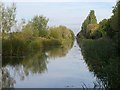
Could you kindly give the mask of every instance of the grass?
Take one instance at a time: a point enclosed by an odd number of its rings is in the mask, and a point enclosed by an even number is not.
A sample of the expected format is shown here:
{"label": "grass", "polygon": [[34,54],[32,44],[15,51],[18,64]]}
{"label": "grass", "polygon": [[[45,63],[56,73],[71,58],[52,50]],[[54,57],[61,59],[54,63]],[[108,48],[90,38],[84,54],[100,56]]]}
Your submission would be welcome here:
{"label": "grass", "polygon": [[120,64],[120,57],[118,56],[117,55],[117,51],[115,47],[115,43],[111,40],[107,38],[102,38],[97,40],[87,39],[78,39],[79,41],[78,42],[81,48],[83,56],[84,56],[85,62],[86,62],[88,66],[90,71],[94,73],[95,77],[96,75],[98,79],[102,82],[104,87],[107,88],[119,88],[120,82],[120,68],[119,70]]}
{"label": "grass", "polygon": [[35,38],[29,45],[30,49],[36,49],[34,50],[38,49],[42,49],[54,46],[58,46],[62,44],[61,43],[59,40],[55,39],[49,39],[38,37],[39,38]]}
{"label": "grass", "polygon": [[85,54],[91,56],[91,58],[97,59],[95,58],[99,59],[98,58],[105,60],[113,57],[114,55],[115,57],[116,52],[114,46],[114,44],[111,40],[107,39],[91,40],[93,39],[86,39],[82,40],[82,46],[80,47],[82,47],[84,51],[83,52],[87,51],[86,52]]}

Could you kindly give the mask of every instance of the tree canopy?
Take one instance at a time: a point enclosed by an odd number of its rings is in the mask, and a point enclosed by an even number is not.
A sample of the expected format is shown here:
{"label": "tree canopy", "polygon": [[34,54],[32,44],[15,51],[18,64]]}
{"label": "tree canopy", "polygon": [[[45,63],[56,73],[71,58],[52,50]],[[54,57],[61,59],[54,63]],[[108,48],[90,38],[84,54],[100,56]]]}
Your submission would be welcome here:
{"label": "tree canopy", "polygon": [[32,35],[34,36],[38,36],[43,37],[47,35],[47,31],[48,27],[47,24],[49,20],[45,17],[43,16],[34,16],[32,20],[30,20],[28,24],[23,28],[24,31],[31,32]]}

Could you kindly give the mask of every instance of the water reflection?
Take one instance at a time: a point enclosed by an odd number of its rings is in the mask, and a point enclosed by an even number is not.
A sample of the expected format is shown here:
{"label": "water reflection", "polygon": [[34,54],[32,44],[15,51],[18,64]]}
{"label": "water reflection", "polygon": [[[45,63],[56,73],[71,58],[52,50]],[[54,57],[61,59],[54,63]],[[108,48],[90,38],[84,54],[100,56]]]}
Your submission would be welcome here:
{"label": "water reflection", "polygon": [[[108,43],[97,41],[98,42],[94,41],[81,41],[83,42],[79,42],[80,46],[82,50],[83,55],[86,63],[87,63],[89,70],[89,71],[93,72],[95,76],[96,76],[98,80],[98,85],[99,83],[98,87],[109,88],[120,88],[120,60],[119,62],[120,58],[119,57],[115,57],[115,51],[113,47],[112,49],[110,42]],[[99,84],[102,83],[102,86]]]}
{"label": "water reflection", "polygon": [[47,51],[48,56],[51,58],[61,57],[66,56],[66,55],[71,48],[72,48],[73,44],[73,42],[69,42],[69,43],[70,44],[66,43],[62,46],[58,48],[54,48],[51,50]]}
{"label": "water reflection", "polygon": [[11,77],[9,72],[8,69],[4,68],[2,68],[2,88],[7,88],[5,87],[10,88],[14,87],[15,82],[14,78]]}
{"label": "water reflection", "polygon": [[[31,74],[41,74],[46,72],[47,70],[47,64],[49,63],[47,59],[47,58],[51,58],[62,57],[66,55],[69,49],[71,49],[73,45],[73,42],[70,42],[62,46],[58,47],[51,47],[51,48],[49,47],[48,49],[46,48],[43,50],[28,52],[30,53],[26,56],[3,56],[2,59],[2,64],[3,72],[4,83],[2,83],[3,85],[1,86],[9,88],[10,87],[12,87],[14,86],[13,83],[14,85],[13,81],[15,82],[14,78],[12,77],[14,76],[10,76],[9,72],[11,71],[7,70],[8,68],[9,70],[9,67],[13,69],[11,70],[15,71],[11,73],[15,73],[16,76],[17,74],[21,81],[22,80],[23,80]],[[7,79],[6,75],[7,74],[7,76],[11,77],[9,78],[9,85],[7,80],[6,82],[6,77]],[[6,73],[6,74],[4,74],[5,71]]]}

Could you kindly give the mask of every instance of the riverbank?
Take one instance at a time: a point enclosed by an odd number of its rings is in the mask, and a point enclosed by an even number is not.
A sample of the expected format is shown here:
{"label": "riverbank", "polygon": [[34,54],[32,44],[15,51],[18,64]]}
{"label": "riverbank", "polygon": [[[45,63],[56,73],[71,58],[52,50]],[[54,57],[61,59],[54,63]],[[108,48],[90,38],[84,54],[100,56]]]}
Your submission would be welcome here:
{"label": "riverbank", "polygon": [[23,31],[24,32],[16,32],[8,34],[5,36],[4,34],[4,38],[2,40],[2,55],[5,56],[20,56],[24,55],[28,52],[36,50],[40,50],[41,51],[47,48],[58,47],[58,46],[61,47],[70,42],[73,42],[74,40],[74,35],[72,31],[67,28],[63,26],[58,26],[60,27],[55,27],[47,31],[48,34],[45,36],[44,37],[34,36],[28,35],[30,34]]}
{"label": "riverbank", "polygon": [[95,76],[99,79],[99,82],[102,82],[105,89],[106,88],[118,88],[120,83],[120,77],[119,75],[120,71],[119,69],[120,65],[120,61],[119,63],[120,58],[117,53],[116,46],[115,48],[115,43],[111,40],[107,38],[103,38],[95,40],[89,39],[82,39],[78,38],[77,41],[79,45],[81,48],[83,56],[89,68],[89,70],[93,72]]}

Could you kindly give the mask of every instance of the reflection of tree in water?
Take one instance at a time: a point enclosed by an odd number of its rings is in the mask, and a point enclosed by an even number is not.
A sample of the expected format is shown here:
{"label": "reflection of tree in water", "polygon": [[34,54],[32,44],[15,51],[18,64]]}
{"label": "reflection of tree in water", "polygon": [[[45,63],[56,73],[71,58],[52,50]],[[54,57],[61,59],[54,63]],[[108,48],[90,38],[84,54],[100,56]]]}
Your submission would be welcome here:
{"label": "reflection of tree in water", "polygon": [[45,53],[37,52],[39,53],[34,53],[34,56],[33,54],[28,56],[28,57],[23,60],[22,63],[23,66],[25,71],[31,71],[33,73],[45,73],[43,72],[47,70],[47,55],[46,57]]}
{"label": "reflection of tree in water", "polygon": [[5,68],[2,68],[2,88],[10,88],[14,87],[15,81],[10,75],[9,71]]}
{"label": "reflection of tree in water", "polygon": [[[119,57],[115,57],[115,52],[111,52],[115,49],[108,45],[112,45],[109,43],[107,45],[107,43],[99,45],[101,43],[96,43],[92,42],[91,44],[86,42],[82,42],[81,46],[83,55],[90,71],[94,73],[95,76],[97,76],[99,82],[102,83],[104,88],[120,88],[120,60],[119,62],[120,58]],[[105,46],[106,45],[108,46]]]}
{"label": "reflection of tree in water", "polygon": [[[50,57],[61,57],[66,55],[69,49],[73,46],[73,42],[68,43],[70,44],[65,44],[65,45],[61,47],[56,47],[55,49],[55,47],[50,49],[50,48],[47,49],[47,48],[44,50],[38,51],[34,51],[30,52],[27,56],[9,56],[7,57],[3,56],[3,60],[2,65],[4,68],[7,67],[9,67],[7,68],[11,67],[14,73],[14,75],[15,75],[19,76],[21,80],[24,80],[26,76],[27,77],[29,74],[44,73],[47,69],[47,62],[48,64],[47,58]],[[47,57],[46,52],[47,51],[48,55]]]}
{"label": "reflection of tree in water", "polygon": [[47,53],[50,58],[54,57],[53,58],[66,56],[66,55],[70,49],[71,49],[73,45],[73,41],[69,41],[69,42],[64,44],[60,47],[58,48],[54,48],[48,51],[47,52]]}
{"label": "reflection of tree in water", "polygon": [[40,73],[44,73],[47,69],[47,58],[46,60],[47,56],[45,54],[40,51],[41,52],[33,52],[27,56],[23,57],[3,57],[3,67],[6,67],[7,64],[9,66],[13,68],[11,69],[13,69],[15,74],[19,75],[21,80],[25,80],[23,79],[31,73],[33,74]]}

